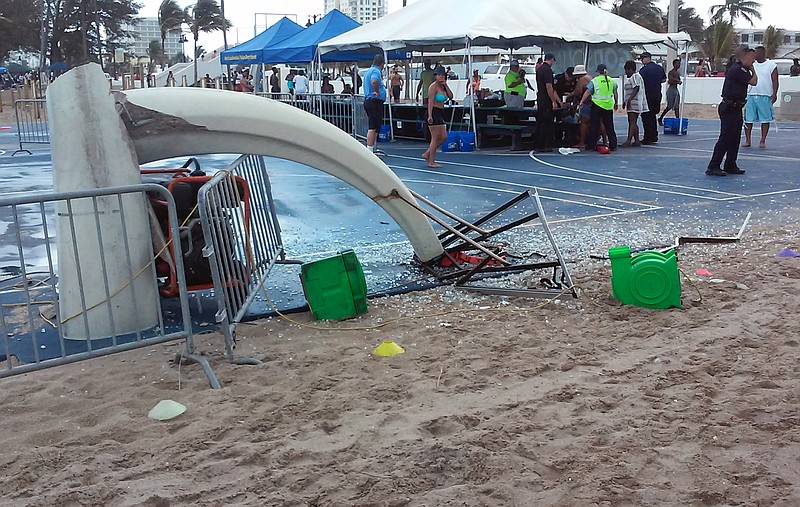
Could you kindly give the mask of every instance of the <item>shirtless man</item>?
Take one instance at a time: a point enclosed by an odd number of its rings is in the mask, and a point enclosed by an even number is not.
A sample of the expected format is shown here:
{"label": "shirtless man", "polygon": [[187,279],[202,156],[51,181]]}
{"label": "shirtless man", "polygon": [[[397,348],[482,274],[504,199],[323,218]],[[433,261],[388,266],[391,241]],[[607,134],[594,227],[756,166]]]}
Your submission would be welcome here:
{"label": "shirtless man", "polygon": [[390,87],[393,100],[396,103],[400,101],[400,97],[402,88],[404,84],[404,78],[400,75],[398,67],[395,65],[392,70],[390,74]]}

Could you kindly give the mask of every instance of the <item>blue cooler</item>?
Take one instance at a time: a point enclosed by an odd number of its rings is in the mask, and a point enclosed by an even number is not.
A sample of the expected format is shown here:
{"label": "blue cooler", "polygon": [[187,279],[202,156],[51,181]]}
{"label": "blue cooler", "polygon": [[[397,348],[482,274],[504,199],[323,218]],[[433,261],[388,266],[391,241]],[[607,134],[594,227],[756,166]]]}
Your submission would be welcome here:
{"label": "blue cooler", "polygon": [[448,135],[447,140],[442,144],[441,149],[442,152],[454,152],[459,151],[460,147],[460,140],[461,132],[456,131],[454,132],[449,132]]}
{"label": "blue cooler", "polygon": [[391,126],[389,125],[381,125],[380,132],[379,130],[378,137],[378,141],[382,141],[386,142],[390,141],[391,137]]}
{"label": "blue cooler", "polygon": [[470,152],[474,151],[475,147],[475,134],[472,132],[460,132],[460,152]]}
{"label": "blue cooler", "polygon": [[[664,130],[664,134],[669,135],[679,135],[679,118],[663,118]],[[680,130],[680,134],[685,135],[688,129],[688,118],[683,118],[681,121]]]}

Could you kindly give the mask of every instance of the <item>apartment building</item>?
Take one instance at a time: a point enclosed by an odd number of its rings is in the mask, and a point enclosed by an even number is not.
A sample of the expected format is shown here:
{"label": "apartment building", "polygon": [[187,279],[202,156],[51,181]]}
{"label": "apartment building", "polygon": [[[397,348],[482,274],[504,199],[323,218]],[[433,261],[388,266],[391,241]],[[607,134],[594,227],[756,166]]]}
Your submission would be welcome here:
{"label": "apartment building", "polygon": [[386,15],[388,11],[388,0],[325,0],[325,15],[335,8],[363,25]]}

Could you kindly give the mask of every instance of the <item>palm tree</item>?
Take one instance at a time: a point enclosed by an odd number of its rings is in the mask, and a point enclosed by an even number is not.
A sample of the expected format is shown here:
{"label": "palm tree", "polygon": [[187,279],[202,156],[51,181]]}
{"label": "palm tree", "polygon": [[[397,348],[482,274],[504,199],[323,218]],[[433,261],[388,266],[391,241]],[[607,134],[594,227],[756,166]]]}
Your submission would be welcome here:
{"label": "palm tree", "polygon": [[732,23],[725,21],[718,21],[710,26],[706,31],[705,41],[702,44],[703,52],[713,61],[712,65],[715,69],[719,69],[721,60],[726,58],[733,53],[737,43],[736,36]]}
{"label": "palm tree", "polygon": [[602,4],[603,0],[584,0],[585,2],[595,6],[599,6]]}
{"label": "palm tree", "polygon": [[664,27],[662,21],[663,17],[663,13],[655,4],[654,0],[616,0],[612,6],[611,12],[616,14],[654,32],[662,32]]}
{"label": "palm tree", "polygon": [[776,28],[773,24],[767,27],[764,33],[763,46],[764,46],[767,58],[775,58],[781,45],[783,44],[784,30]]}
{"label": "palm tree", "polygon": [[[693,41],[698,42],[702,41],[704,36],[705,26],[703,19],[697,13],[693,7],[685,7],[683,0],[679,0],[678,7],[678,30],[688,33],[692,38]],[[668,26],[667,13],[664,13],[662,21],[664,27]]]}
{"label": "palm tree", "polygon": [[[220,6],[216,0],[198,0],[194,6],[186,8],[185,15],[194,39],[194,50],[193,54],[197,54],[197,43],[201,32],[207,33],[223,29],[223,27],[231,25],[229,21],[224,20]],[[194,60],[194,83],[198,81],[197,72],[197,59]]]}
{"label": "palm tree", "polygon": [[168,33],[180,30],[182,24],[185,20],[184,12],[177,3],[176,0],[163,0],[159,8],[158,17],[161,35],[161,48],[163,52],[165,48],[165,40]]}
{"label": "palm tree", "polygon": [[754,19],[761,19],[760,11],[762,6],[760,2],[752,0],[724,0],[723,4],[712,5],[709,10],[712,23],[723,20],[727,13],[730,23],[734,24],[737,18],[741,17],[752,26]]}
{"label": "palm tree", "polygon": [[220,7],[223,24],[222,30],[223,32],[223,39],[224,49],[226,50],[228,49],[227,36],[227,30],[229,26],[225,18],[225,0],[220,0]]}

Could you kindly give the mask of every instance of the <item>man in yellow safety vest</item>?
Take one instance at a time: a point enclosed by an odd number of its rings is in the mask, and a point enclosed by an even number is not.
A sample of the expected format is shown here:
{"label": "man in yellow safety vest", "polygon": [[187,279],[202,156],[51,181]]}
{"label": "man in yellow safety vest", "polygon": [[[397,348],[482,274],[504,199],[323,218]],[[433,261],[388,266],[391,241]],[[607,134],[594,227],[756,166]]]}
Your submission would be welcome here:
{"label": "man in yellow safety vest", "polygon": [[618,110],[618,98],[617,83],[609,77],[606,65],[601,63],[597,68],[597,75],[587,86],[581,101],[582,106],[587,104],[591,98],[591,107],[589,131],[585,144],[587,151],[595,151],[597,143],[599,123],[603,122],[607,133],[609,149],[613,151],[617,149],[617,137],[614,129],[613,118],[613,111]]}

